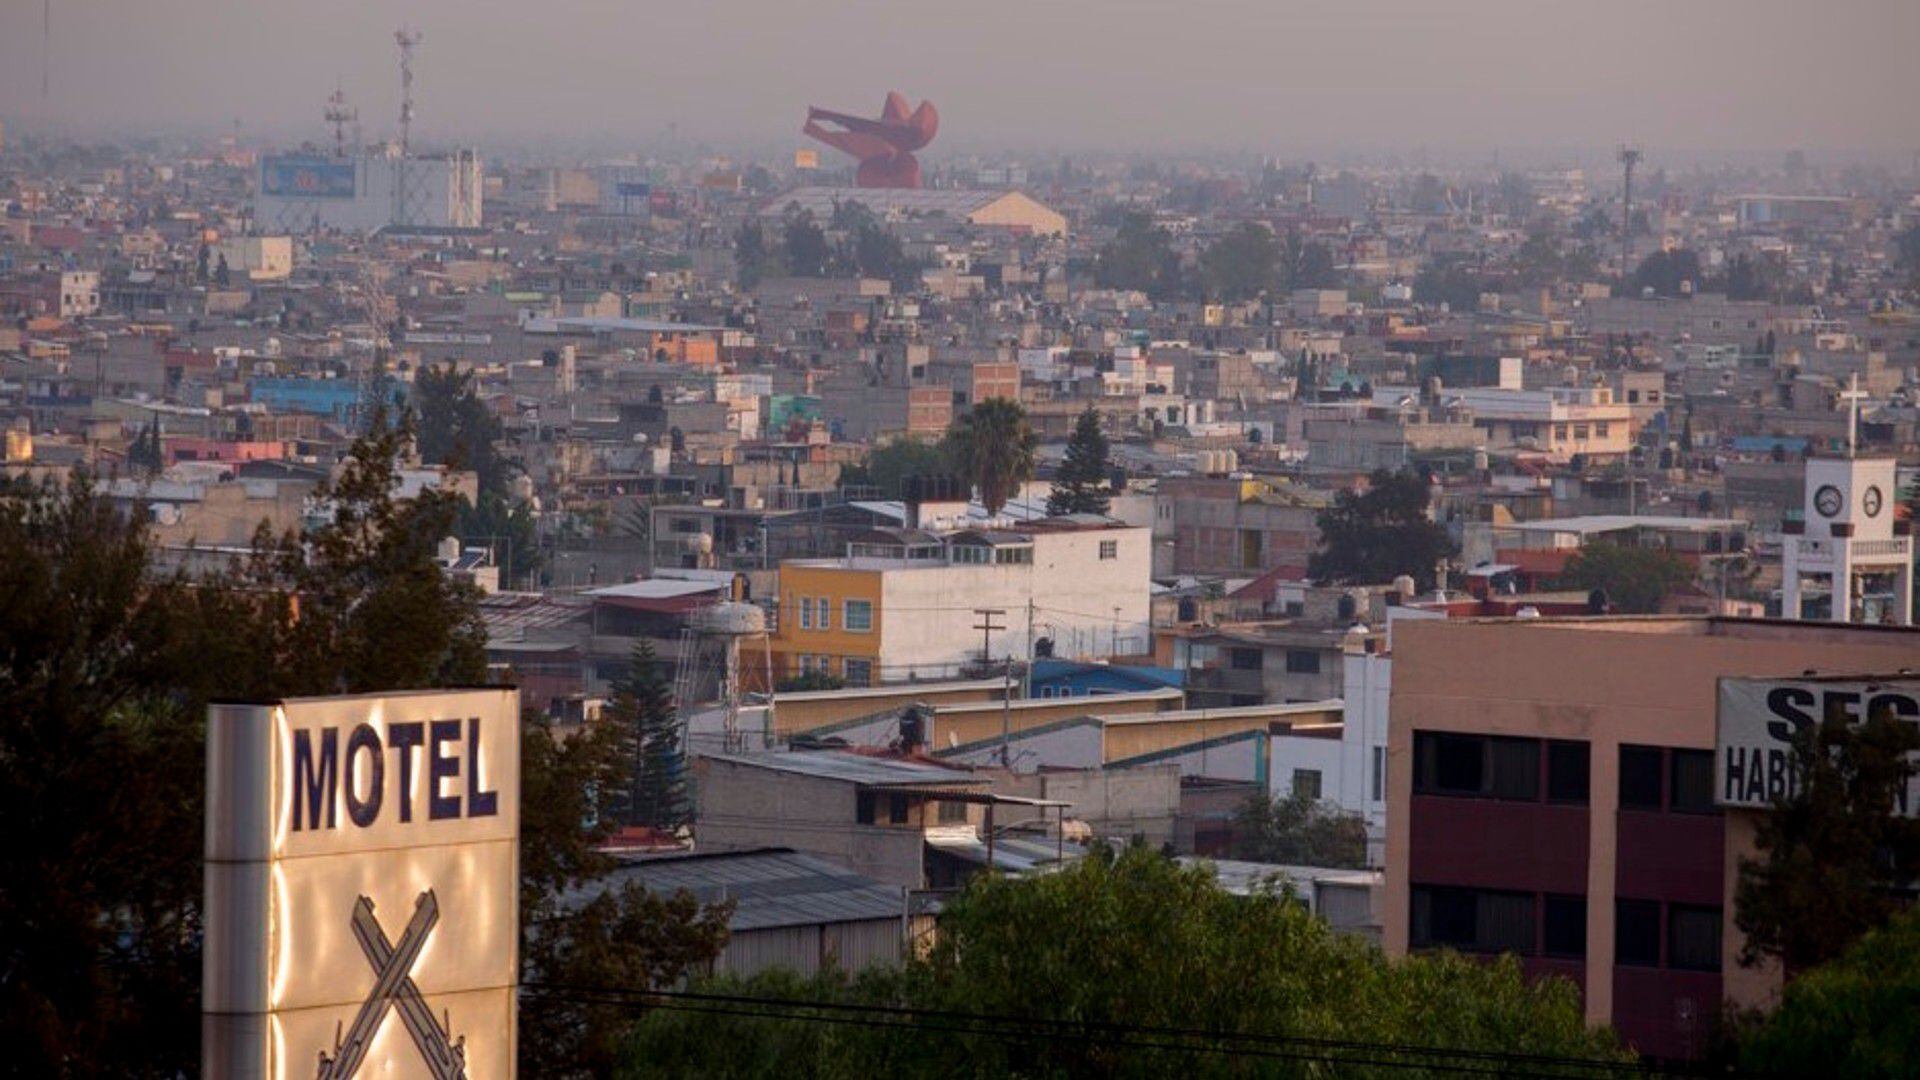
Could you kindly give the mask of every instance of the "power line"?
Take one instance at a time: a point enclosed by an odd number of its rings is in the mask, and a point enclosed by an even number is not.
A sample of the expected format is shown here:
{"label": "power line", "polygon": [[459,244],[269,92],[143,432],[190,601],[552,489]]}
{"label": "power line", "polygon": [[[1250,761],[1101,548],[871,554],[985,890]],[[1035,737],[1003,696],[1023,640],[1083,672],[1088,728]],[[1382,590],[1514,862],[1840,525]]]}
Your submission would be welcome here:
{"label": "power line", "polygon": [[[762,1018],[798,1019],[960,1033],[1101,1040],[1103,1044],[1323,1061],[1335,1064],[1359,1064],[1508,1076],[1516,1064],[1598,1072],[1603,1075],[1650,1075],[1659,1072],[1648,1065],[1572,1056],[1468,1049],[1092,1021],[1077,1021],[883,1005],[798,1000],[672,990],[645,991],[524,982],[521,988],[563,999]],[[1127,1036],[1257,1044],[1264,1049],[1133,1039]],[[1454,1059],[1460,1062],[1412,1061],[1351,1056],[1358,1054]],[[853,1016],[819,1016],[819,1012],[849,1013]],[[948,1025],[927,1024],[926,1020],[949,1021]]]}

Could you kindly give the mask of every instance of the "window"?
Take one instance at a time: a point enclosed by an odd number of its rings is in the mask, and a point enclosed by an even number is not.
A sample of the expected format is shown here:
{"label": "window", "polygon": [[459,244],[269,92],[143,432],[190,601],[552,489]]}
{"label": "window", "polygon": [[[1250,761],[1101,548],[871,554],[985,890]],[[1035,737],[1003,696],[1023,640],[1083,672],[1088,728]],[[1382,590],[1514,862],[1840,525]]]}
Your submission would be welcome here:
{"label": "window", "polygon": [[1318,800],[1321,796],[1322,788],[1322,772],[1318,770],[1294,769],[1292,777],[1292,792],[1294,796]]}
{"label": "window", "polygon": [[1451,947],[1465,951],[1534,953],[1536,949],[1536,903],[1533,894],[1453,888],[1414,886],[1411,893],[1410,936],[1414,947]]}
{"label": "window", "polygon": [[1321,670],[1321,658],[1319,653],[1311,650],[1289,649],[1286,654],[1286,671],[1292,674],[1318,674]]}
{"label": "window", "polygon": [[1262,670],[1263,664],[1263,656],[1261,650],[1244,648],[1230,649],[1229,659],[1231,668],[1235,670],[1256,671]]}
{"label": "window", "polygon": [[856,822],[860,824],[874,824],[876,817],[876,794],[868,791],[862,791],[856,795]]}
{"label": "window", "polygon": [[1668,967],[1681,970],[1715,972],[1721,970],[1721,940],[1722,912],[1720,908],[1670,904],[1668,914]]}
{"label": "window", "polygon": [[889,819],[890,824],[904,824],[908,822],[910,806],[908,796],[901,794],[891,794],[888,799]]}
{"label": "window", "polygon": [[831,599],[826,597],[821,597],[816,599],[816,618],[817,628],[821,630],[830,630],[832,626],[831,607]]}
{"label": "window", "polygon": [[814,663],[812,654],[798,654],[798,663],[799,669],[802,675],[812,674],[814,667]]}
{"label": "window", "polygon": [[992,562],[992,548],[981,545],[963,545],[954,545],[951,549],[951,561],[956,564],[984,565]]}
{"label": "window", "polygon": [[846,658],[843,662],[844,681],[848,686],[861,687],[870,686],[872,682],[872,668],[871,661],[866,659]]}
{"label": "window", "polygon": [[1553,432],[1553,437],[1557,440],[1565,441],[1568,437],[1568,426],[1564,424],[1554,425]]}
{"label": "window", "polygon": [[1708,814],[1718,813],[1719,809],[1714,802],[1714,761],[1712,752],[1703,750],[1673,749],[1670,753],[1670,809],[1677,813]]}
{"label": "window", "polygon": [[844,604],[843,626],[845,630],[853,632],[870,632],[872,627],[872,602],[868,600],[847,600]]}
{"label": "window", "polygon": [[1539,798],[1540,779],[1539,744],[1538,740],[1495,737],[1488,740],[1492,769],[1490,794],[1499,799],[1533,801]]}
{"label": "window", "polygon": [[1589,439],[1589,426],[1585,424],[1577,424],[1573,426],[1573,438],[1577,441],[1583,441]]}
{"label": "window", "polygon": [[1543,911],[1543,954],[1551,957],[1572,958],[1584,958],[1586,954],[1586,902],[1585,897],[1549,895],[1544,898]]}
{"label": "window", "polygon": [[1620,782],[1619,801],[1621,809],[1659,810],[1662,806],[1662,752],[1656,747],[1622,745],[1620,753]]}
{"label": "window", "polygon": [[1660,905],[1654,901],[1620,899],[1616,901],[1616,963],[1621,965],[1655,967],[1659,966]]}
{"label": "window", "polygon": [[1547,801],[1585,805],[1589,798],[1590,752],[1587,742],[1555,740],[1547,742]]}
{"label": "window", "polygon": [[800,620],[800,629],[809,630],[813,628],[813,607],[811,598],[802,597],[798,600]]}
{"label": "window", "polygon": [[965,802],[942,801],[937,804],[937,821],[942,824],[965,824],[968,820],[968,806]]}
{"label": "window", "polygon": [[1594,427],[1595,437],[1602,438],[1607,438],[1610,433],[1610,427],[1609,423],[1603,422],[1597,422]]}
{"label": "window", "polygon": [[1384,797],[1385,767],[1386,762],[1385,757],[1385,747],[1373,747],[1371,757],[1371,800],[1377,802],[1382,801]]}
{"label": "window", "polygon": [[1098,556],[1100,560],[1117,560],[1117,540],[1104,540],[1099,543],[1099,552]]}

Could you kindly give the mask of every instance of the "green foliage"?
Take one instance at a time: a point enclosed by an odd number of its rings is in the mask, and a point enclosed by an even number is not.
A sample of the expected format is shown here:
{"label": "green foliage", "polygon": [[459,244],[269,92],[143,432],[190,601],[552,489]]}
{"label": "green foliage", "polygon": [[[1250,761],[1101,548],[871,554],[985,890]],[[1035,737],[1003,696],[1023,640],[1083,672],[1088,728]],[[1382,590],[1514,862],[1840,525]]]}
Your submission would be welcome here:
{"label": "green foliage", "polygon": [[1434,305],[1445,304],[1455,311],[1472,311],[1477,308],[1481,293],[1494,290],[1494,286],[1479,272],[1457,257],[1446,257],[1433,260],[1423,267],[1415,277],[1412,287],[1416,300],[1424,304]]}
{"label": "green foliage", "polygon": [[1920,223],[1916,223],[1903,230],[1896,238],[1894,250],[1895,265],[1904,275],[1906,289],[1920,292]]}
{"label": "green foliage", "polygon": [[1034,476],[1037,440],[1023,408],[1015,401],[995,397],[978,403],[965,415],[955,422],[949,434],[950,458],[959,474],[977,489],[979,499],[989,514],[996,514],[1025,482]]}
{"label": "green foliage", "polygon": [[1337,288],[1342,284],[1342,277],[1329,248],[1323,242],[1306,240],[1298,231],[1290,231],[1282,242],[1279,252],[1279,288],[1283,291],[1306,289]]}
{"label": "green foliage", "polygon": [[1362,868],[1366,866],[1366,827],[1363,817],[1301,793],[1281,798],[1251,796],[1236,814],[1233,858],[1259,862],[1323,867]]}
{"label": "green foliage", "polygon": [[1627,614],[1649,614],[1658,612],[1665,597],[1691,584],[1696,575],[1686,562],[1666,551],[1625,544],[1598,542],[1583,547],[1568,562],[1560,582],[1561,588],[1605,591],[1615,611]]}
{"label": "green foliage", "polygon": [[672,832],[690,823],[691,809],[687,788],[686,761],[673,693],[651,642],[643,638],[635,643],[625,672],[613,684],[613,696],[602,719],[621,733],[623,751],[634,764],[626,798],[615,814],[621,822]]}
{"label": "green foliage", "polygon": [[1051,515],[1082,513],[1106,515],[1110,508],[1110,448],[1097,412],[1090,404],[1078,417],[1061,465],[1056,473],[1047,503],[1047,512]]}
{"label": "green foliage", "polygon": [[809,211],[790,208],[784,217],[782,233],[782,261],[788,274],[799,277],[826,277],[829,262],[833,254],[824,232]]}
{"label": "green foliage", "polygon": [[735,235],[734,250],[737,282],[744,289],[752,289],[763,279],[779,270],[779,260],[775,252],[769,249],[762,226],[756,221],[749,221],[741,226]]}
{"label": "green foliage", "polygon": [[1837,710],[1796,732],[1792,748],[1797,790],[1760,817],[1754,838],[1758,859],[1742,859],[1735,895],[1735,922],[1745,937],[1742,962],[1777,958],[1791,975],[1836,959],[1864,935],[1902,907],[1899,893],[1920,875],[1920,822],[1895,810],[1916,767],[1910,757],[1920,746],[1920,730],[1883,710],[1857,723]]}
{"label": "green foliage", "polygon": [[1807,972],[1787,985],[1779,1009],[1747,1030],[1740,1041],[1739,1064],[1750,1074],[1780,1076],[1843,1076],[1861,1078],[1911,1077],[1920,1049],[1920,912],[1909,910],[1893,917],[1885,927],[1869,932],[1833,961]]}
{"label": "green foliage", "polygon": [[546,561],[531,508],[525,501],[482,492],[478,507],[462,499],[459,503],[455,534],[466,544],[491,547],[502,570],[502,586],[506,588],[530,588],[535,586],[534,576],[545,566]]}
{"label": "green foliage", "polygon": [[1445,527],[1429,518],[1427,480],[1415,472],[1373,472],[1365,492],[1341,491],[1333,504],[1316,517],[1321,547],[1309,557],[1308,575],[1316,580],[1341,584],[1389,582],[1400,575],[1410,575],[1422,591],[1433,588],[1438,563],[1455,552]]}
{"label": "green foliage", "polygon": [[1280,252],[1272,232],[1263,224],[1248,222],[1238,226],[1206,248],[1199,256],[1199,273],[1206,296],[1211,299],[1239,302],[1252,298],[1274,287]]}
{"label": "green foliage", "polygon": [[1134,211],[1123,218],[1115,237],[1099,249],[1094,264],[1094,280],[1099,287],[1143,292],[1156,301],[1176,299],[1185,292],[1180,256],[1173,248],[1171,235],[1153,224],[1151,216]]}
{"label": "green foliage", "polygon": [[165,468],[164,451],[156,416],[130,443],[125,460],[130,471],[139,476],[153,476]]}
{"label": "green foliage", "polygon": [[835,246],[830,267],[835,276],[883,278],[898,288],[910,289],[916,285],[923,263],[908,256],[900,240],[879,221],[868,208],[859,202],[851,201],[835,205],[830,224],[843,237]]}
{"label": "green foliage", "polygon": [[1683,284],[1690,283],[1697,292],[1706,280],[1697,254],[1685,248],[1670,251],[1657,251],[1645,257],[1635,270],[1628,283],[1629,295],[1637,296],[1650,289],[1655,296],[1671,298],[1681,296]]}
{"label": "green foliage", "polygon": [[443,366],[422,368],[414,382],[411,402],[417,416],[416,449],[421,461],[475,472],[481,494],[505,495],[511,467],[496,446],[503,432],[499,421],[478,397],[473,372],[461,372],[452,362]]}
{"label": "green foliage", "polygon": [[1775,254],[1764,254],[1757,259],[1744,253],[1735,256],[1729,261],[1725,273],[1715,284],[1732,300],[1750,301],[1757,300],[1779,300],[1788,291],[1790,274],[1783,258]]}
{"label": "green foliage", "polygon": [[860,464],[843,468],[838,481],[843,486],[871,486],[879,489],[882,499],[899,499],[904,497],[907,481],[914,476],[932,476],[952,473],[955,467],[944,444],[906,436],[902,436],[874,446]]}
{"label": "green foliage", "polygon": [[1587,1030],[1576,989],[1559,980],[1529,985],[1514,962],[1476,963],[1449,954],[1390,961],[1371,943],[1335,933],[1292,896],[1268,890],[1240,898],[1221,890],[1206,866],[1182,868],[1149,849],[1133,848],[1116,857],[1100,852],[1060,872],[1030,878],[976,877],[942,915],[940,934],[928,955],[897,970],[871,971],[853,979],[832,971],[807,981],[782,973],[717,982],[719,993],[898,1007],[1093,1025],[1091,1038],[946,1031],[932,1023],[882,1027],[669,1011],[651,1013],[628,1048],[623,1076],[695,1076],[1162,1077],[1376,1075],[1361,1065],[1204,1052],[1213,1039],[1164,1039],[1162,1047],[1122,1046],[1110,1027],[1204,1029],[1235,1035],[1333,1039],[1628,1060],[1611,1035]]}

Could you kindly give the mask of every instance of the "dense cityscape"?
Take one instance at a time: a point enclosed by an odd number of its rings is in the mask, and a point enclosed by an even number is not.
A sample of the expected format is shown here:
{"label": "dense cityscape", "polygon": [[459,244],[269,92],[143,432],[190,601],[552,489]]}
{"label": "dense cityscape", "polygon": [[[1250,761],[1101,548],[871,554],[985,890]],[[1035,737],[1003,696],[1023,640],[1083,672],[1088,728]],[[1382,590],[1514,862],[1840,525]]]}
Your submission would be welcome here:
{"label": "dense cityscape", "polygon": [[[1167,138],[998,152],[965,101],[876,84],[865,98],[780,101],[785,141],[685,133],[487,139],[415,108],[456,33],[386,17],[353,33],[387,82],[315,84],[302,122],[152,127],[63,120],[57,63],[0,86],[0,822],[0,1019],[12,1073],[41,1076],[872,1076],[1914,1076],[1920,947],[1920,657],[1913,524],[1920,507],[1920,152],[1723,152],[1566,131],[1572,149],[1302,152],[1260,137],[1201,153]],[[54,52],[58,10],[4,23]]]}

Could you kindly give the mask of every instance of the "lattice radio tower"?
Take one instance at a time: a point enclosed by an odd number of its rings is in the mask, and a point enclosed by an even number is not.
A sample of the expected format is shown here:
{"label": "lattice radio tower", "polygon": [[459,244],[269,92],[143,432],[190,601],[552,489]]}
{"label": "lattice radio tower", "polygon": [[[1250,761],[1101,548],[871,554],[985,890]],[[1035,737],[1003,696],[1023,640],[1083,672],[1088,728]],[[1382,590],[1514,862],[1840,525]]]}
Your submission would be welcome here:
{"label": "lattice radio tower", "polygon": [[412,60],[414,49],[424,40],[421,33],[403,27],[395,32],[395,40],[400,52],[400,66],[402,89],[400,113],[400,159],[395,186],[396,209],[395,222],[404,226],[409,221],[408,182],[410,175],[410,128],[414,113]]}
{"label": "lattice radio tower", "polygon": [[346,157],[346,127],[350,124],[357,124],[358,118],[357,109],[349,105],[342,89],[337,85],[335,90],[327,99],[323,114],[327,123],[333,127],[335,140],[335,157]]}
{"label": "lattice radio tower", "polygon": [[1617,152],[1617,159],[1623,168],[1624,176],[1622,229],[1621,234],[1621,273],[1623,281],[1634,271],[1631,262],[1633,216],[1633,177],[1635,169],[1643,156],[1640,148],[1630,145],[1622,145]]}

